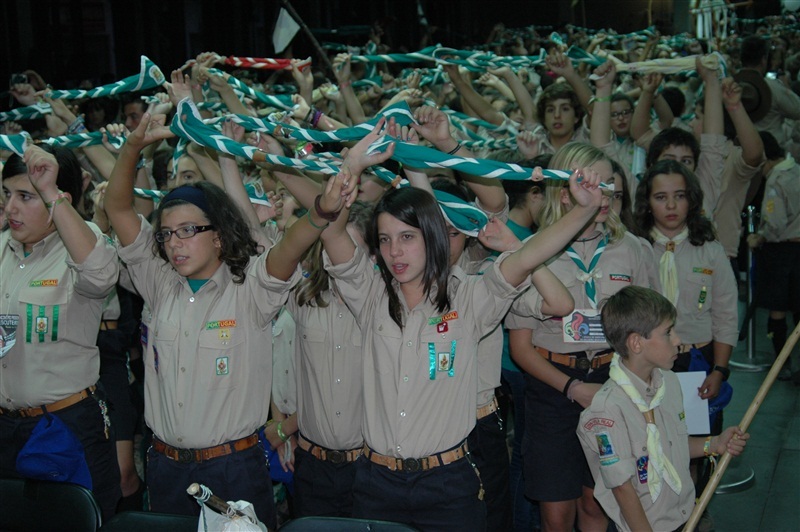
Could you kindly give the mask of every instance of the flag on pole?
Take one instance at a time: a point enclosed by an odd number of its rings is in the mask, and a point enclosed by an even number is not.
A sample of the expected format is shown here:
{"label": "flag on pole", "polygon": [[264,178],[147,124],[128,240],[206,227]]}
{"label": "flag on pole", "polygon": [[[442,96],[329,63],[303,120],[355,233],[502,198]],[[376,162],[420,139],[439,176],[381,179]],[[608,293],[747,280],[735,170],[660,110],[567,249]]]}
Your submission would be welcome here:
{"label": "flag on pole", "polygon": [[281,8],[275,27],[273,35],[273,45],[275,53],[280,53],[285,50],[299,30],[300,26],[290,15],[285,8]]}

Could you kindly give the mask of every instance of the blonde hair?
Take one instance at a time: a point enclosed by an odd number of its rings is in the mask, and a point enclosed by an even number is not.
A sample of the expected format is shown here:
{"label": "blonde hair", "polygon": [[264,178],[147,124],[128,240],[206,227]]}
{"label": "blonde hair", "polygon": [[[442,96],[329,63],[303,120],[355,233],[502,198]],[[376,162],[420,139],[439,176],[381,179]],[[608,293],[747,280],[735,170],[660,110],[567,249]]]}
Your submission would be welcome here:
{"label": "blonde hair", "polygon": [[[612,162],[603,151],[589,144],[577,142],[572,142],[565,145],[555,153],[548,168],[559,170],[573,170],[590,166],[600,161]],[[540,228],[546,227],[555,223],[563,217],[569,210],[561,201],[562,191],[566,185],[564,181],[558,180],[545,180],[544,205],[539,213],[538,224]],[[626,230],[619,217],[610,207],[604,224],[605,232],[608,236],[610,244],[622,239]]]}

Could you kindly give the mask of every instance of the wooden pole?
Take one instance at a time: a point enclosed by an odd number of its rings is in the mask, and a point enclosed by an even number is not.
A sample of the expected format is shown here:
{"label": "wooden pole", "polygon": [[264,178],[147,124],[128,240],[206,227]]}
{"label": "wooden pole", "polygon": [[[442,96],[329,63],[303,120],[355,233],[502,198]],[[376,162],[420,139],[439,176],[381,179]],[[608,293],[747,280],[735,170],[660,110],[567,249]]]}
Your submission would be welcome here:
{"label": "wooden pole", "polygon": [[[203,502],[221,514],[225,515],[229,515],[230,512],[239,517],[245,517],[246,514],[232,507],[224,500],[214,494],[210,494],[209,499]],[[192,483],[187,489],[187,493],[200,500],[202,500],[202,494],[201,485],[198,483]]]}
{"label": "wooden pole", "polygon": [[[766,376],[759,390],[744,415],[739,426],[745,433],[786,361],[789,357],[800,336],[800,323],[798,323],[786,342],[770,371]],[[713,474],[701,496],[684,528],[684,532],[693,532],[704,510],[710,501],[732,457],[727,451],[722,456]]]}
{"label": "wooden pole", "polygon": [[[288,0],[280,0],[281,4],[298,24],[310,40],[315,49],[328,70],[332,80],[336,80],[336,76],[334,68],[327,55],[311,31]],[[313,102],[308,102],[310,106]]]}

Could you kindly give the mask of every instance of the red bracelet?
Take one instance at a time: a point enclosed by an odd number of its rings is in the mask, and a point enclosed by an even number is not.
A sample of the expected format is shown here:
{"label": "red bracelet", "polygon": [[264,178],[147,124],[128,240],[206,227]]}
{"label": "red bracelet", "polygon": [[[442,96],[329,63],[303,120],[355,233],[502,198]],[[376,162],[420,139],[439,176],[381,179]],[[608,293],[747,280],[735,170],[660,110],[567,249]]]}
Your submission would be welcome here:
{"label": "red bracelet", "polygon": [[322,210],[321,206],[321,202],[322,194],[316,196],[314,203],[314,208],[317,215],[321,218],[329,222],[335,222],[338,218],[340,213],[339,211],[333,212],[326,212]]}
{"label": "red bracelet", "polygon": [[345,88],[351,86],[352,82],[348,80],[349,81],[342,82],[339,84],[339,88]]}

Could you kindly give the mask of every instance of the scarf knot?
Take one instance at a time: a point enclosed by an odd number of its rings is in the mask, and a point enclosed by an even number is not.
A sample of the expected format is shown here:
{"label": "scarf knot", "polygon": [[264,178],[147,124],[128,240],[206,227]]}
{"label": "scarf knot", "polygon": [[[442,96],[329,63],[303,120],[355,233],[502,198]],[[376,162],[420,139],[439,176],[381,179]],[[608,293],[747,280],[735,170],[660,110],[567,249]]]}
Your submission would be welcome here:
{"label": "scarf knot", "polygon": [[688,227],[685,227],[680,233],[671,238],[668,237],[655,228],[652,229],[650,234],[654,242],[665,246],[665,251],[659,262],[659,276],[662,288],[663,295],[672,303],[677,306],[678,297],[679,295],[678,276],[675,258],[675,248],[688,237]]}

